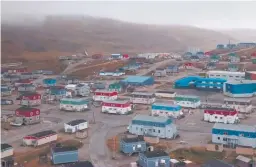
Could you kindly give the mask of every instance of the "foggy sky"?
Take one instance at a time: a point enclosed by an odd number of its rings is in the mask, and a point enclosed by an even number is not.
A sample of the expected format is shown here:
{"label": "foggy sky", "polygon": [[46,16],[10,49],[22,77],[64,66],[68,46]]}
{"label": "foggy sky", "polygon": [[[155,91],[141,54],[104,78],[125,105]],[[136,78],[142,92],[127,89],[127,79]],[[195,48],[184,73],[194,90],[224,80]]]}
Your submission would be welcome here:
{"label": "foggy sky", "polygon": [[39,1],[35,2],[31,1],[24,2],[16,1],[18,2],[2,1],[1,4],[1,15],[3,20],[14,18],[23,14],[34,16],[56,15],[67,14],[72,14],[96,16],[111,18],[130,22],[152,24],[169,24],[190,25],[205,28],[215,29],[248,28],[256,29],[256,1],[240,2],[228,2],[230,1],[223,2],[219,1],[213,2],[188,1],[178,2],[165,2],[121,1],[111,1],[107,2],[101,1],[92,2],[88,1],[66,2],[50,1]]}

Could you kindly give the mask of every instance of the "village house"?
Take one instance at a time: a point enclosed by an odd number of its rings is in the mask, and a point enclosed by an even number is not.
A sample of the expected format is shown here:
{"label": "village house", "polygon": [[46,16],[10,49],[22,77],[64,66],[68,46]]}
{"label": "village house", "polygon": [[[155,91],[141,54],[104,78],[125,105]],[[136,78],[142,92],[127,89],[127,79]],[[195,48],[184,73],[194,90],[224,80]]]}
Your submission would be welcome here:
{"label": "village house", "polygon": [[144,115],[140,115],[138,114],[133,118],[128,127],[129,134],[130,133],[135,135],[152,136],[162,138],[171,139],[175,139],[178,134],[176,125],[174,124],[170,118],[159,116],[159,117]]}
{"label": "village house", "polygon": [[4,144],[1,144],[1,167],[10,167],[14,166],[14,160],[13,158],[14,150],[12,146],[6,143],[2,143]]}
{"label": "village house", "polygon": [[49,90],[49,94],[51,99],[57,100],[61,100],[60,99],[65,97],[66,95],[66,89],[64,87],[60,86],[51,86]]}
{"label": "village house", "polygon": [[228,65],[228,71],[235,72],[239,71],[239,66],[240,65],[231,63],[229,64]]}
{"label": "village house", "polygon": [[71,111],[76,111],[80,112],[85,111],[89,109],[89,101],[84,99],[80,99],[68,98],[64,98],[60,100],[60,110]]}
{"label": "village house", "polygon": [[130,101],[134,104],[151,104],[155,102],[155,97],[154,93],[144,92],[133,92],[131,95]]}
{"label": "village house", "polygon": [[78,131],[87,129],[88,127],[88,122],[86,120],[82,119],[76,119],[78,120],[73,120],[67,123],[64,123],[64,131],[67,133],[74,133]]}
{"label": "village house", "polygon": [[78,84],[79,83],[79,79],[77,77],[73,76],[66,76],[64,79],[65,84]]}
{"label": "village house", "polygon": [[132,104],[128,101],[124,101],[110,100],[112,101],[108,100],[109,101],[104,100],[102,103],[102,112],[104,113],[117,114],[121,114],[121,115],[130,113],[132,110]]}
{"label": "village house", "polygon": [[11,74],[17,74],[26,73],[27,71],[27,67],[22,67],[16,66],[18,67],[12,67],[8,68],[8,73]]}
{"label": "village house", "polygon": [[47,130],[43,131],[33,134],[28,135],[24,137],[23,136],[22,145],[27,146],[35,146],[33,147],[44,145],[42,144],[46,144],[52,142],[57,141],[57,137],[58,137],[56,132],[51,130]]}
{"label": "village house", "polygon": [[228,124],[226,123],[232,124],[237,123],[239,121],[238,116],[238,111],[232,108],[218,107],[208,107],[204,109],[204,121],[207,121],[217,123],[223,123]]}
{"label": "village house", "polygon": [[182,116],[183,114],[181,106],[167,103],[154,103],[153,105],[152,103],[151,110],[151,114],[154,116],[160,116],[169,117],[178,118]]}
{"label": "village house", "polygon": [[166,152],[162,151],[146,151],[148,152],[139,153],[138,161],[138,165],[141,167],[170,167],[170,157]]}
{"label": "village house", "polygon": [[25,106],[36,106],[41,104],[41,95],[39,93],[35,92],[24,92],[23,94],[22,92],[20,103],[20,105]]}
{"label": "village house", "polygon": [[45,88],[46,87],[55,86],[57,84],[57,80],[54,78],[47,78],[43,80],[43,84]]}
{"label": "village house", "polygon": [[20,76],[18,75],[6,75],[5,76],[4,75],[2,79],[4,82],[13,83],[14,83],[20,80]]}
{"label": "village house", "polygon": [[174,103],[181,106],[181,107],[188,108],[197,108],[201,105],[201,101],[199,97],[195,96],[185,95],[176,95],[174,99]]}
{"label": "village house", "polygon": [[99,72],[99,75],[102,76],[120,76],[125,75],[125,73],[121,71],[103,71]]}
{"label": "village house", "polygon": [[145,152],[147,150],[147,146],[145,140],[144,141],[143,136],[140,136],[136,137],[126,138],[126,137],[121,139],[120,142],[120,147],[119,147],[121,152],[125,154],[132,155],[134,153]]}
{"label": "village house", "polygon": [[36,79],[37,77],[37,75],[32,74],[34,73],[27,72],[25,73],[21,73],[20,76],[21,79]]}
{"label": "village house", "polygon": [[17,81],[14,83],[14,87],[15,85],[16,87],[22,84],[32,84],[33,83],[32,80],[28,79],[21,79]]}
{"label": "village house", "polygon": [[38,123],[40,122],[40,109],[27,107],[21,107],[15,110],[15,120],[10,124],[17,126],[21,126],[22,124],[27,125]]}
{"label": "village house", "polygon": [[154,73],[154,76],[159,77],[165,77],[167,74],[166,69],[162,68],[157,68]]}
{"label": "village house", "polygon": [[32,84],[20,84],[18,87],[18,91],[21,92],[35,92],[36,90],[36,86]]}
{"label": "village house", "polygon": [[190,58],[190,59],[192,62],[196,62],[200,61],[200,60],[199,56],[195,55],[192,55]]}
{"label": "village house", "polygon": [[76,86],[75,92],[77,96],[81,96],[85,97],[90,95],[91,92],[90,87],[88,84],[81,84],[81,83],[77,85]]}
{"label": "village house", "polygon": [[255,126],[238,124],[231,124],[215,123],[215,124],[212,129],[212,143],[221,144],[223,144],[225,147],[234,148],[238,146],[247,147],[256,148],[256,141],[255,143],[256,135],[256,130]]}
{"label": "village house", "polygon": [[179,68],[178,65],[171,65],[167,67],[166,72],[167,74],[174,73],[178,73],[179,72]]}
{"label": "village house", "polygon": [[1,85],[1,94],[2,98],[4,96],[10,96],[12,93],[12,91],[10,87],[6,85]]}
{"label": "village house", "polygon": [[212,62],[208,62],[206,65],[206,69],[209,70],[217,69],[216,68],[216,63]]}
{"label": "village house", "polygon": [[122,86],[123,85],[117,82],[114,83],[110,84],[108,88],[109,92],[110,91],[122,92],[123,91]]}
{"label": "village house", "polygon": [[106,83],[102,82],[97,82],[92,85],[92,89],[96,89],[94,90],[101,89],[105,89],[106,87]]}
{"label": "village house", "polygon": [[123,59],[123,55],[118,53],[119,54],[111,54],[111,59],[118,60],[119,59]]}
{"label": "village house", "polygon": [[231,53],[227,56],[229,56],[229,61],[232,63],[239,63],[240,61],[240,56],[239,56],[235,53]]}
{"label": "village house", "polygon": [[93,99],[95,101],[99,101],[112,100],[116,100],[117,98],[118,93],[115,91],[101,90],[97,90],[94,92]]}

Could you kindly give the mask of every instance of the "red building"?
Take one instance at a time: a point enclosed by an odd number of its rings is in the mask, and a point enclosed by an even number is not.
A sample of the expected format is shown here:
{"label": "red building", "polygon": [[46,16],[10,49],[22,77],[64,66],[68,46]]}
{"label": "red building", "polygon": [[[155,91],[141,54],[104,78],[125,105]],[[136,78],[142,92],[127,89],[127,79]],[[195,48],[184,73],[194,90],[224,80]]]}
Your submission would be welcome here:
{"label": "red building", "polygon": [[123,54],[122,57],[123,55],[123,59],[129,59],[129,55],[127,54]]}
{"label": "red building", "polygon": [[238,119],[238,111],[232,108],[216,107],[207,107],[204,111],[204,121],[220,123],[228,123],[232,124],[237,123]]}
{"label": "red building", "polygon": [[24,106],[36,106],[41,104],[41,95],[39,93],[35,92],[26,92],[21,95],[21,99],[20,104]]}
{"label": "red building", "polygon": [[16,123],[19,123],[27,125],[37,123],[41,122],[40,121],[40,110],[35,108],[25,107],[21,107],[17,109],[16,108],[15,115],[16,119],[15,120]]}
{"label": "red building", "polygon": [[117,98],[118,93],[116,91],[100,90],[96,90],[94,93],[93,100],[96,101],[112,100],[116,100]]}
{"label": "red building", "polygon": [[128,101],[115,101],[111,100],[113,101],[103,101],[102,104],[102,112],[104,113],[121,114],[126,114],[130,112],[131,112],[132,108],[132,104]]}
{"label": "red building", "polygon": [[13,68],[8,68],[8,73],[10,73],[15,74],[28,72],[27,69],[27,67],[11,67]]}
{"label": "red building", "polygon": [[187,62],[183,64],[183,67],[187,69],[190,69],[194,67],[193,63],[189,62]]}
{"label": "red building", "polygon": [[28,79],[22,79],[20,80],[19,80],[15,82],[15,86],[18,86],[24,84],[32,84],[32,80]]}

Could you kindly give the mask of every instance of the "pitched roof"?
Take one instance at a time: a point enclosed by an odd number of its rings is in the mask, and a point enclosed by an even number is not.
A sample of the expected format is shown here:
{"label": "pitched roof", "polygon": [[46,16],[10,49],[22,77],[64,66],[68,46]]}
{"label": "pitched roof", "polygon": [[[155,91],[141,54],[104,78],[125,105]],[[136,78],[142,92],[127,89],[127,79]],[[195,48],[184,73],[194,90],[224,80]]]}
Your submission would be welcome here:
{"label": "pitched roof", "polygon": [[10,148],[14,148],[12,146],[6,143],[2,143],[4,144],[1,144],[1,151],[3,151]]}

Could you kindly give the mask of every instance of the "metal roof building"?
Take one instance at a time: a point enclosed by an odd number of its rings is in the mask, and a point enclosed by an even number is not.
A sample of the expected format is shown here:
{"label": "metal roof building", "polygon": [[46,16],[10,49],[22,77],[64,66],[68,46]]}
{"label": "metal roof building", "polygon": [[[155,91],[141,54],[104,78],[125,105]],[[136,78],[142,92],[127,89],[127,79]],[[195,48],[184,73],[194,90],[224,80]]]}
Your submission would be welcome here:
{"label": "metal roof building", "polygon": [[243,80],[239,81],[229,81],[224,83],[223,86],[223,92],[226,96],[233,97],[252,97],[256,95],[256,80]]}
{"label": "metal roof building", "polygon": [[154,83],[154,78],[150,76],[128,76],[127,78],[121,81],[121,83],[126,84],[124,85],[129,85],[140,86],[153,85]]}
{"label": "metal roof building", "polygon": [[215,143],[222,144],[229,147],[233,148],[237,146],[241,146],[248,147],[256,148],[256,126],[244,125],[225,124],[217,123],[213,126],[212,131],[212,142]]}

